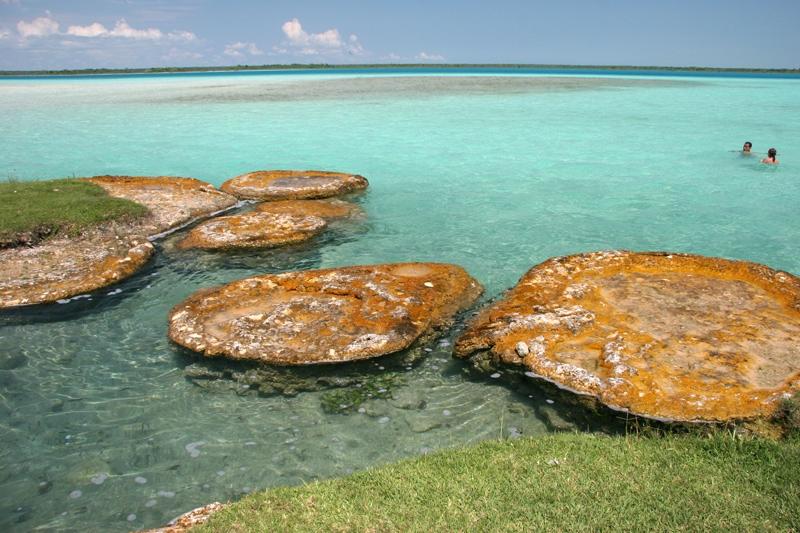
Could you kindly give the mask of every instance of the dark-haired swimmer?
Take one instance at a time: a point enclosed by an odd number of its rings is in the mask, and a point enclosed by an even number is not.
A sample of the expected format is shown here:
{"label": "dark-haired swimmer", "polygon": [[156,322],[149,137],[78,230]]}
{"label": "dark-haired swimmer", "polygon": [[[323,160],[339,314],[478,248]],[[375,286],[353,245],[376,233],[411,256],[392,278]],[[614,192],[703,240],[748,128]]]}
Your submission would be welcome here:
{"label": "dark-haired swimmer", "polygon": [[776,157],[777,153],[776,148],[770,148],[768,151],[767,156],[761,160],[762,163],[775,165],[779,163]]}
{"label": "dark-haired swimmer", "polygon": [[751,155],[752,144],[750,141],[746,141],[748,142],[745,142],[741,151],[742,155]]}

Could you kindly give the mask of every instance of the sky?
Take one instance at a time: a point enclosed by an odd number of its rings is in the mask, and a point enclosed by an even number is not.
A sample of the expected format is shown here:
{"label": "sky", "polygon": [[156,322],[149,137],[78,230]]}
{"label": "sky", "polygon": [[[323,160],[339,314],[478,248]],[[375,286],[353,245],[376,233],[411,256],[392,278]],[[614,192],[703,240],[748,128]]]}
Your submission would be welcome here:
{"label": "sky", "polygon": [[354,64],[377,63],[494,63],[800,68],[800,0],[500,0],[488,1],[466,0],[297,0],[291,1],[217,0],[0,0],[0,70],[18,70],[308,63]]}

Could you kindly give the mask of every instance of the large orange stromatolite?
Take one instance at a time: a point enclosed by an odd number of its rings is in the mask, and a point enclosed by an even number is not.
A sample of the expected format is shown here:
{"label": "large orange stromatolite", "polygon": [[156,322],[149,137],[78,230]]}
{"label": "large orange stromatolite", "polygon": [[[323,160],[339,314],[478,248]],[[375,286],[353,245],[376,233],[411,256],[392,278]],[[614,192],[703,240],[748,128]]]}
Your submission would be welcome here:
{"label": "large orange stromatolite", "polygon": [[221,187],[222,191],[242,199],[261,200],[316,199],[337,196],[365,189],[368,185],[368,181],[363,176],[345,173],[310,170],[268,170],[247,173],[226,181]]}
{"label": "large orange stromatolite", "polygon": [[254,211],[242,214],[220,217],[204,222],[191,230],[184,239],[179,242],[177,246],[182,249],[231,250],[247,248],[268,248],[302,242],[311,238],[323,231],[327,224],[324,219],[314,216]]}
{"label": "large orange stromatolite", "polygon": [[164,176],[149,177],[119,176],[96,176],[85,179],[104,188],[110,196],[128,199],[147,206],[152,215],[147,233],[151,235],[162,233],[217,213],[233,206],[237,203],[237,199],[218,190],[208,183],[192,178]]}
{"label": "large orange stromatolite", "polygon": [[455,344],[455,355],[462,358],[489,357],[495,362],[522,368],[528,376],[548,380],[563,388],[593,397],[610,407],[646,417],[672,421],[725,421],[771,415],[778,400],[800,389],[800,278],[753,263],[692,255],[611,251],[553,258],[531,269],[503,299],[479,313]]}
{"label": "large orange stromatolite", "polygon": [[300,365],[343,362],[370,358],[400,351],[449,324],[456,313],[471,305],[482,291],[481,285],[459,266],[433,263],[401,263],[294,272],[248,278],[217,288],[199,291],[172,309],[169,319],[169,336],[174,342],[209,357],[222,356],[236,360],[248,360],[277,365]]}

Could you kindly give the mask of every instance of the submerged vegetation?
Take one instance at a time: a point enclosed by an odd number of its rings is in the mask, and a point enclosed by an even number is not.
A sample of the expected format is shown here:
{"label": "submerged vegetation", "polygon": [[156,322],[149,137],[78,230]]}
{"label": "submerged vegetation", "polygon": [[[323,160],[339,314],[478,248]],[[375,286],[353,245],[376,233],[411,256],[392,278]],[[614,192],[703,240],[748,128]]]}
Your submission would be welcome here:
{"label": "submerged vegetation", "polygon": [[558,434],[539,438],[486,442],[467,448],[450,450],[358,473],[345,478],[318,482],[295,488],[281,488],[254,494],[216,514],[200,531],[308,531],[567,530],[687,530],[790,531],[800,527],[800,439],[776,442],[721,432],[709,436],[683,435],[611,437],[581,434]]}
{"label": "submerged vegetation", "polygon": [[75,235],[95,225],[110,221],[131,221],[144,216],[148,213],[147,208],[132,201],[109,196],[101,186],[73,179],[20,182],[11,180],[0,183],[0,248],[34,244],[44,239],[58,235]]}

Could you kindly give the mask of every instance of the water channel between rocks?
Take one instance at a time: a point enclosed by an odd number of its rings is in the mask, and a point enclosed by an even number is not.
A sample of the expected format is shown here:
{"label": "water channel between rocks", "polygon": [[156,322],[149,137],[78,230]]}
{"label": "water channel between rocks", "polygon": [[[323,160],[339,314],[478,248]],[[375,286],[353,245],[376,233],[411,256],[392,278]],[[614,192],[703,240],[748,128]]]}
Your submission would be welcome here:
{"label": "water channel between rocks", "polygon": [[[39,527],[62,531],[123,531],[161,524],[199,504],[236,498],[249,491],[340,475],[374,465],[475,441],[595,426],[592,413],[570,405],[547,389],[512,390],[500,376],[468,377],[464,363],[451,359],[451,344],[464,318],[417,363],[404,366],[379,359],[363,365],[361,387],[271,397],[190,382],[182,369],[198,359],[168,343],[166,318],[170,308],[196,290],[255,274],[395,261],[453,262],[464,267],[487,288],[483,302],[513,285],[527,269],[548,257],[598,249],[668,250],[745,259],[800,274],[796,243],[800,241],[800,82],[796,80],[675,78],[414,77],[272,76],[210,78],[0,81],[0,177],[23,179],[95,174],[186,175],[218,184],[242,172],[272,168],[317,168],[359,173],[370,179],[370,189],[358,198],[366,219],[287,249],[231,255],[180,251],[162,240],[156,258],[140,273],[125,282],[68,303],[0,313],[0,530],[27,531]],[[769,170],[731,151],[751,139],[759,152],[775,144],[783,155],[781,167]]]}

